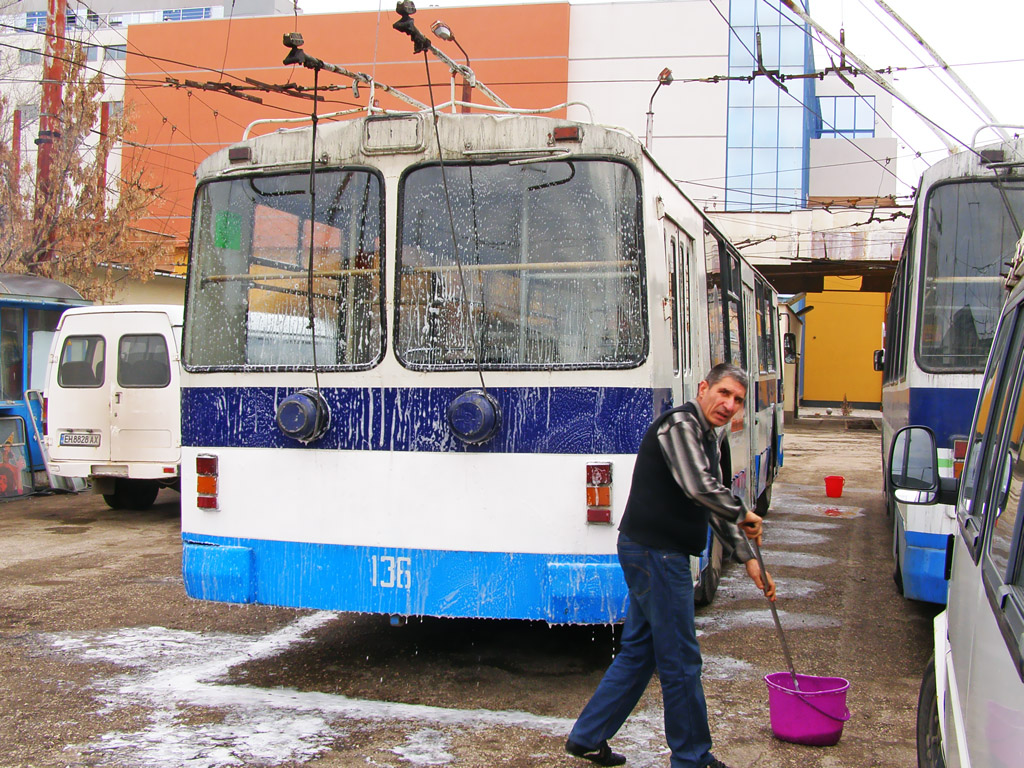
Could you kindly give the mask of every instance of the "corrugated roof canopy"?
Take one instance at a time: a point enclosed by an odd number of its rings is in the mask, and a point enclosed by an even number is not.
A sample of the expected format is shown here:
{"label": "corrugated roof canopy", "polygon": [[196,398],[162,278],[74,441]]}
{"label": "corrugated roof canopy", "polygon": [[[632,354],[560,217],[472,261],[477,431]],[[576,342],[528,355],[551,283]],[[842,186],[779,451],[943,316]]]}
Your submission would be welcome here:
{"label": "corrugated roof canopy", "polygon": [[33,296],[62,299],[77,301],[84,301],[83,297],[71,287],[57,280],[26,274],[0,274],[0,292],[14,295]]}

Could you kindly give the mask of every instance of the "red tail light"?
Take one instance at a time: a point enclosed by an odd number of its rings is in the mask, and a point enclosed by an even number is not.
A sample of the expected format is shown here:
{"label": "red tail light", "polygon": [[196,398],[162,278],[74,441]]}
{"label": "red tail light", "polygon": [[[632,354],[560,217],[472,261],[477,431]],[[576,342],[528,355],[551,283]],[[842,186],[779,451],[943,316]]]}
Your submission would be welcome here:
{"label": "red tail light", "polygon": [[42,399],[41,414],[42,432],[44,436],[48,435],[47,427],[48,407],[48,398],[44,397]]}
{"label": "red tail light", "polygon": [[961,476],[968,450],[969,442],[965,439],[955,439],[953,442],[953,473],[955,478],[959,479]]}
{"label": "red tail light", "polygon": [[197,499],[196,504],[199,509],[218,509],[218,457],[213,455],[199,455],[196,459],[196,470],[197,474],[196,483]]}
{"label": "red tail light", "polygon": [[612,466],[610,462],[595,462],[587,465],[586,476],[587,523],[611,524],[611,500]]}

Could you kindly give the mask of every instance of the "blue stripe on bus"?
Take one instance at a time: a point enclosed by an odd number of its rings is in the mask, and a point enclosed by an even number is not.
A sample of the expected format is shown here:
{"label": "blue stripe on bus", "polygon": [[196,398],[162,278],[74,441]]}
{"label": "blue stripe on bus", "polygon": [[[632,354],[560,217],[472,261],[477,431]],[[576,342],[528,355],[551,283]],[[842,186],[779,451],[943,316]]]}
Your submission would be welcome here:
{"label": "blue stripe on bus", "polygon": [[[654,416],[671,406],[671,392],[667,389],[612,387],[495,388],[487,390],[500,404],[502,425],[496,436],[482,446],[467,446],[453,435],[445,419],[449,403],[466,388],[325,388],[321,390],[331,409],[331,425],[325,436],[309,446],[317,449],[445,452],[600,454],[634,454]],[[195,447],[306,448],[283,434],[276,425],[276,405],[295,389],[267,387],[182,388],[182,445]]]}
{"label": "blue stripe on bus", "polygon": [[883,410],[886,421],[895,429],[910,425],[926,425],[935,432],[938,448],[951,448],[953,436],[965,436],[969,433],[978,395],[978,388],[919,388],[918,387],[886,393],[883,400]]}
{"label": "blue stripe on bus", "polygon": [[187,594],[196,599],[410,616],[428,616],[531,619],[559,623],[609,623],[621,621],[625,618],[627,591],[616,555],[568,555],[447,551],[256,540],[183,534],[183,574]]}
{"label": "blue stripe on bus", "polygon": [[909,424],[923,424],[929,426],[935,433],[937,445],[944,448],[952,447],[953,436],[966,436],[969,432],[979,391],[975,388],[915,388],[911,390],[909,409]]}

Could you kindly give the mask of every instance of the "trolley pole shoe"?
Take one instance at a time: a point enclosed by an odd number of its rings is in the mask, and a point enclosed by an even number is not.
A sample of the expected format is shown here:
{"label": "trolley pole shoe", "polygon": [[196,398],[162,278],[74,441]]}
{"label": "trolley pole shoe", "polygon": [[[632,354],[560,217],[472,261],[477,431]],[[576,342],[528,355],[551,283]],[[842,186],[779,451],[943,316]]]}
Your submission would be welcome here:
{"label": "trolley pole shoe", "polygon": [[619,766],[626,763],[626,757],[611,750],[607,741],[603,741],[597,748],[588,748],[567,739],[565,746],[566,751],[570,754],[590,761],[601,766]]}

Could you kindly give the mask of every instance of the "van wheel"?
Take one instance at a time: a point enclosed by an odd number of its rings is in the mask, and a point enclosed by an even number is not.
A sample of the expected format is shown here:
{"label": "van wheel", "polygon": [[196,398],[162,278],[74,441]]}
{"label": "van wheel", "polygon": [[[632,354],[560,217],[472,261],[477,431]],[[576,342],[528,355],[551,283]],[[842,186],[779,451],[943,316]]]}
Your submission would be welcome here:
{"label": "van wheel", "polygon": [[916,738],[918,762],[918,768],[946,768],[942,755],[935,670],[935,659],[933,655],[925,669],[919,695],[917,715]]}
{"label": "van wheel", "polygon": [[712,536],[712,544],[710,556],[707,564],[701,572],[699,578],[699,582],[694,589],[694,601],[696,606],[705,606],[711,604],[717,591],[719,585],[723,560],[722,546],[716,537]]}
{"label": "van wheel", "polygon": [[151,507],[157,496],[160,487],[154,482],[141,480],[123,479],[116,479],[114,494],[103,494],[104,500],[112,509],[125,509],[137,511],[145,510]]}

